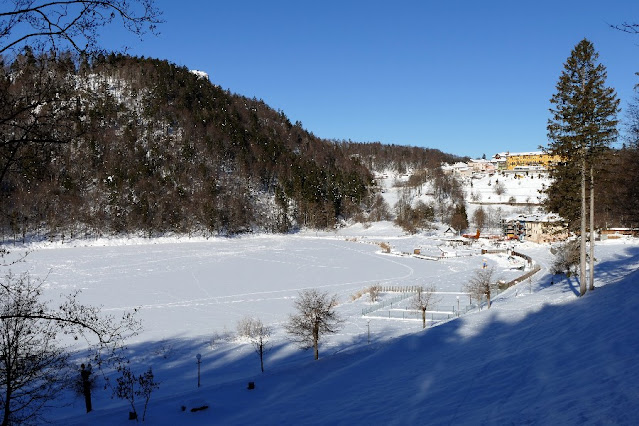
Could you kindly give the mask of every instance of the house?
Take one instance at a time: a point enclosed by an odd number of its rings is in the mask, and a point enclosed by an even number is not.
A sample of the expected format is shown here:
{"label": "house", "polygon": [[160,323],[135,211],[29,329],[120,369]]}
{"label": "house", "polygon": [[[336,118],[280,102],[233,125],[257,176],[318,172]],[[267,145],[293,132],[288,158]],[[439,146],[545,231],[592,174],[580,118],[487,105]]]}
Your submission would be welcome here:
{"label": "house", "polygon": [[444,232],[444,235],[449,237],[454,236],[458,236],[458,232],[454,229],[452,227],[448,227]]}
{"label": "house", "polygon": [[490,173],[495,171],[495,166],[492,162],[485,159],[471,159],[467,164],[470,169],[474,172],[486,172]]}
{"label": "house", "polygon": [[460,162],[450,165],[445,163],[440,166],[445,173],[458,175],[463,176],[471,176],[473,171],[471,167],[467,163]]}
{"label": "house", "polygon": [[601,230],[600,235],[602,239],[613,239],[620,238],[623,236],[630,236],[635,237],[639,236],[639,228],[608,228],[610,229]]}
{"label": "house", "polygon": [[490,160],[496,170],[500,171],[508,169],[507,168],[507,153],[498,153],[493,156]]}
{"label": "house", "polygon": [[506,238],[518,239],[521,241],[529,241],[537,243],[541,243],[565,240],[568,236],[568,231],[561,217],[553,212],[548,214],[536,214],[526,215],[522,214],[510,217],[503,220],[502,225]]}
{"label": "house", "polygon": [[518,170],[522,171],[529,170],[544,170],[552,167],[561,161],[561,157],[550,155],[541,151],[532,152],[512,153],[509,152],[496,154],[493,158],[498,159],[503,161],[505,158],[505,165],[502,163],[503,170]]}

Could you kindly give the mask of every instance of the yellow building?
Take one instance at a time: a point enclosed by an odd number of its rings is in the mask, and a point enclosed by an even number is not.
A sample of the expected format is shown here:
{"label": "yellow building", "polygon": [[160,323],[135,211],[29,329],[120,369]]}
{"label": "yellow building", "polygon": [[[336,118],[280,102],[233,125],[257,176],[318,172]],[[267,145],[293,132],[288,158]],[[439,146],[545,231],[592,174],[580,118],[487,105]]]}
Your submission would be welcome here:
{"label": "yellow building", "polygon": [[552,156],[541,151],[539,152],[513,153],[505,153],[506,161],[506,170],[514,170],[518,168],[524,169],[525,168],[542,168],[547,169],[558,163],[560,160],[560,156]]}

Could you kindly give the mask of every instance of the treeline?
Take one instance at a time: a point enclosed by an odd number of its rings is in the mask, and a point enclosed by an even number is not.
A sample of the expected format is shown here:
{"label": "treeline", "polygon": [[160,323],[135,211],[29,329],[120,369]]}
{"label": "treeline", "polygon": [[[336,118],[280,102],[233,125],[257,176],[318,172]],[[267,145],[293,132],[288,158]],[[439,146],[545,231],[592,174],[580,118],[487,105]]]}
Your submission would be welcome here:
{"label": "treeline", "polygon": [[[0,227],[4,236],[17,238],[36,233],[56,238],[139,232],[151,236],[169,232],[215,234],[232,234],[255,231],[287,232],[298,227],[329,228],[341,219],[366,218],[370,204],[375,202],[371,190],[373,178],[369,170],[385,167],[436,167],[452,158],[437,150],[322,140],[257,99],[250,99],[226,91],[188,70],[165,61],[117,55],[75,58],[68,54],[36,56],[27,51],[2,67],[2,114]],[[41,98],[34,106],[32,100],[35,95]]]}
{"label": "treeline", "polygon": [[341,141],[340,143],[348,155],[357,155],[370,171],[382,172],[388,170],[403,174],[410,170],[437,170],[443,162],[452,164],[459,161],[468,161],[469,157],[461,157],[445,153],[437,149],[406,146],[390,144],[383,144],[378,142],[368,143],[362,143],[347,141]]}

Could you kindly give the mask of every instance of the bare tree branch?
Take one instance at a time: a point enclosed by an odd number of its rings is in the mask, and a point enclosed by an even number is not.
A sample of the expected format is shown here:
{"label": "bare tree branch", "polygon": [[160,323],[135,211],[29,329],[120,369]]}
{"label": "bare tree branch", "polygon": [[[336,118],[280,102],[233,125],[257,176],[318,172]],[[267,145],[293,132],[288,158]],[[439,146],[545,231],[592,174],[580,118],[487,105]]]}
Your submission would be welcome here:
{"label": "bare tree branch", "polygon": [[130,32],[141,37],[148,32],[156,34],[157,25],[161,23],[161,12],[154,6],[154,0],[77,0],[59,1],[11,0],[4,3],[13,3],[14,8],[0,11],[0,54],[10,51],[18,51],[26,45],[55,50],[70,49],[80,52],[91,52],[98,49],[99,30],[117,20]]}
{"label": "bare tree branch", "polygon": [[60,341],[59,337],[66,335],[78,340],[81,336],[88,343],[92,356],[99,367],[106,362],[123,360],[120,353],[126,338],[136,334],[141,326],[132,313],[126,313],[119,319],[102,315],[99,308],[81,304],[77,300],[78,293],[72,294],[58,306],[42,300],[42,281],[31,279],[27,273],[18,276],[8,273],[0,283],[0,406],[3,410],[2,425],[23,423],[37,418],[40,408],[56,397],[61,387],[65,385],[69,350]]}
{"label": "bare tree branch", "polygon": [[624,32],[632,34],[639,34],[639,24],[636,24],[624,23],[620,25],[610,25],[611,28]]}

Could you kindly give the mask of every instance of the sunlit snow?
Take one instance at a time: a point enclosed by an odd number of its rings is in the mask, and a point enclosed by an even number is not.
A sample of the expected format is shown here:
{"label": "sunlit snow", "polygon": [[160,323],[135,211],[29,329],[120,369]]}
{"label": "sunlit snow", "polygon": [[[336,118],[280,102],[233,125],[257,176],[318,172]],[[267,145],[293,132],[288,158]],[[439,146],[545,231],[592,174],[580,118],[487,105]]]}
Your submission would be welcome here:
{"label": "sunlit snow", "polygon": [[[602,424],[634,424],[639,418],[638,313],[639,241],[628,238],[597,243],[596,291],[578,299],[578,280],[549,275],[550,246],[516,242],[501,246],[530,255],[541,272],[494,297],[492,309],[471,307],[461,288],[485,262],[496,270],[496,276],[506,282],[526,272],[514,268],[507,254],[482,254],[481,250],[492,245],[487,239],[466,247],[452,245],[441,229],[408,236],[390,222],[354,225],[331,232],[304,231],[291,235],[262,235],[231,238],[107,239],[31,244],[27,261],[12,268],[25,269],[46,280],[46,294],[51,300],[80,288],[82,302],[102,306],[105,313],[116,314],[138,307],[145,330],[130,342],[131,367],[139,373],[151,366],[162,387],[153,394],[146,418],[148,424]],[[283,328],[299,290],[313,287],[339,296],[338,313],[345,319],[343,329],[321,341],[319,362],[289,342]],[[59,396],[60,407],[49,409],[46,417],[56,424],[127,425],[129,406],[99,386],[94,392],[93,413],[84,414],[84,401],[70,392]],[[440,299],[424,331],[418,314],[410,311],[407,298],[362,316],[362,312],[373,305],[364,289],[375,284],[399,287],[435,285]],[[252,347],[234,334],[237,322],[248,315],[260,319],[273,330],[265,360],[265,373],[260,372],[259,360]],[[455,256],[431,260],[414,256],[414,249],[436,256],[444,247]],[[195,355],[202,354],[201,387],[197,388],[197,367]],[[387,291],[382,293],[380,305],[399,294]],[[392,246],[391,254],[382,252],[381,242]],[[210,408],[192,413],[189,408],[204,405]],[[84,361],[80,350],[75,360],[78,365]],[[254,390],[247,390],[247,382],[255,382]]]}

